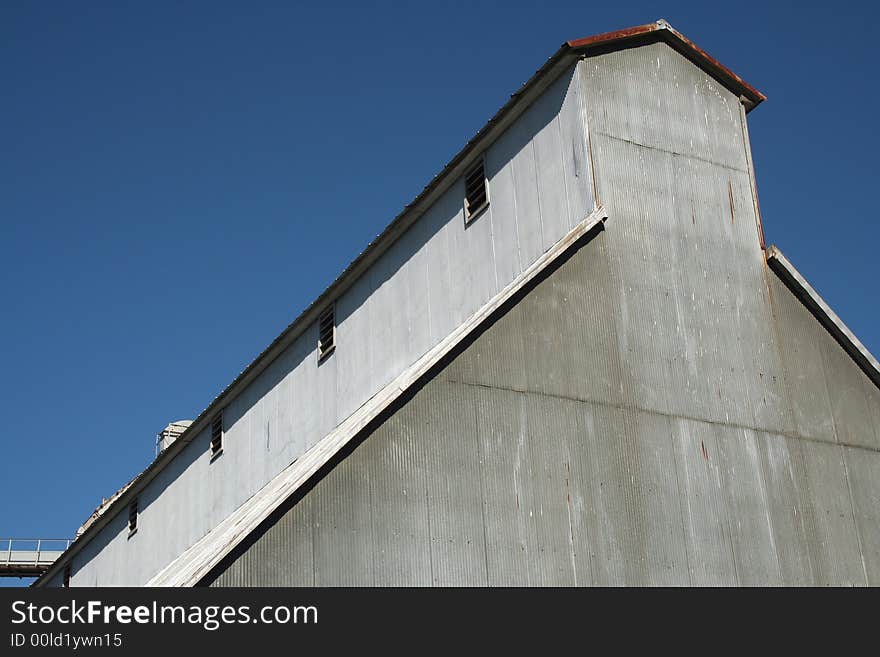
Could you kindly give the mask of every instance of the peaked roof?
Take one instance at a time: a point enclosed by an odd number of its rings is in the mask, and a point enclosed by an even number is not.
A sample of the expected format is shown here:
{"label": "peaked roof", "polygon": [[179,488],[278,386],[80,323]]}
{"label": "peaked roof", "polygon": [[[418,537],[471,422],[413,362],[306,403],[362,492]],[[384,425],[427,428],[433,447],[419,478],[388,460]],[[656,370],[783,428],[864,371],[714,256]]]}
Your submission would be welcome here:
{"label": "peaked roof", "polygon": [[572,63],[583,56],[662,41],[668,44],[743,99],[747,111],[763,101],[766,97],[685,37],[661,18],[656,22],[580,39],[565,42],[465,145],[423,189],[337,278],[204,409],[188,428],[143,471],[104,506],[102,513],[93,519],[56,562],[36,583],[41,583],[49,580],[68,557],[77,552],[144,488],[174,458],[207,426],[211,418],[235,398],[316,320],[320,312],[354,283],[421,215],[522,112]]}
{"label": "peaked roof", "polygon": [[602,49],[613,50],[629,47],[633,47],[659,41],[665,42],[721,83],[731,91],[744,100],[747,112],[766,99],[766,96],[675,29],[665,19],[660,19],[656,22],[565,42],[560,52],[569,49],[582,53],[591,53]]}

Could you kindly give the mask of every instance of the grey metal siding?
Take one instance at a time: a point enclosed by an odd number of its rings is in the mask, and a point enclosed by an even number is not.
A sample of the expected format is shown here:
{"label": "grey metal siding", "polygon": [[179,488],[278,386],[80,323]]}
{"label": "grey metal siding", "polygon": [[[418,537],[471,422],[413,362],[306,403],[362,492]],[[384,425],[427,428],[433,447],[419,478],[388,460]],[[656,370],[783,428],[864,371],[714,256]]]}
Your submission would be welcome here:
{"label": "grey metal siding", "polygon": [[[374,584],[637,584],[878,584],[877,530],[880,392],[767,266],[761,250],[739,100],[668,46],[657,44],[593,57],[583,62],[583,106],[590,128],[591,156],[600,199],[615,221],[486,331],[342,463],[368,480],[369,498],[358,497],[359,511],[370,516],[370,540],[357,544],[363,559],[357,577]],[[276,567],[267,578],[249,578],[254,549],[242,550],[213,575],[213,584],[307,584],[297,553],[273,551],[275,526],[268,526],[257,540]],[[298,521],[315,536],[327,531],[326,510],[351,498],[337,490],[335,469],[304,499],[310,505]],[[330,565],[353,547],[344,540],[346,523],[338,521],[339,540],[323,543]],[[520,253],[537,247],[521,234]]]}
{"label": "grey metal siding", "polygon": [[[621,399],[647,410],[781,431],[792,429],[781,381],[764,380],[764,371],[780,371],[779,356],[767,318],[769,310],[738,99],[664,43],[604,55],[588,60],[584,79],[599,198],[620,225],[608,234],[609,272],[607,283],[618,319],[618,350],[623,373]],[[666,355],[660,363],[651,355],[658,350]]]}
{"label": "grey metal siding", "polygon": [[785,368],[785,378],[796,424],[796,433],[818,440],[880,451],[880,390],[855,364],[846,352],[775,275],[768,273],[768,289],[776,322],[777,336]]}

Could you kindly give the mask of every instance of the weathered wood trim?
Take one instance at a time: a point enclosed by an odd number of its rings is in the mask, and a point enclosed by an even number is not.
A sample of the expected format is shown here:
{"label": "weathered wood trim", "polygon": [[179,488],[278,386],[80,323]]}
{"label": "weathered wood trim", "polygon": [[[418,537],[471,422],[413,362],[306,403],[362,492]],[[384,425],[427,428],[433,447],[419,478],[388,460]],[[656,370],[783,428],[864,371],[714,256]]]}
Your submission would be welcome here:
{"label": "weathered wood trim", "polygon": [[577,241],[607,218],[604,208],[599,207],[547,251],[514,280],[443,340],[392,381],[307,452],[278,475],[222,522],[151,579],[146,586],[194,586],[242,540],[258,527],[261,523],[363,429],[507,301],[551,264],[570,249]]}

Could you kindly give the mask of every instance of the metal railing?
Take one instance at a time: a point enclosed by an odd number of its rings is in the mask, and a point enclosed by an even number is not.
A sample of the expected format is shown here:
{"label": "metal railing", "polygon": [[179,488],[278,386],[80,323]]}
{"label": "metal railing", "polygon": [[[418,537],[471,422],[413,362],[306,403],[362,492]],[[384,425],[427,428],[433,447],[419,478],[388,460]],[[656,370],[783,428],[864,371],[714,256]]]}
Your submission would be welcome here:
{"label": "metal railing", "polygon": [[72,539],[26,539],[0,538],[0,575],[18,575],[22,573],[33,573],[38,574],[47,569],[71,544]]}

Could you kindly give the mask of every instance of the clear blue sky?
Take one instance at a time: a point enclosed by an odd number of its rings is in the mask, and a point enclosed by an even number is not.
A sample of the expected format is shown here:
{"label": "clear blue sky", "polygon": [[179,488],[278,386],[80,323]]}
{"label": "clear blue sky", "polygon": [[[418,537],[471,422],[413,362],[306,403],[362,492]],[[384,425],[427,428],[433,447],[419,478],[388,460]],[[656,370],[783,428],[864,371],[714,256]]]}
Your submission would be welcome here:
{"label": "clear blue sky", "polygon": [[0,5],[0,321],[2,442],[0,461],[0,536],[70,536],[101,500],[146,466],[153,456],[155,434],[170,420],[194,417],[337,275],[564,40],[664,18],[766,94],[769,99],[749,116],[766,237],[779,245],[869,348],[880,354],[876,265],[880,224],[873,201],[877,188],[877,6],[857,3],[776,8],[765,3],[591,2],[321,3],[321,9],[266,2],[32,2],[7,0]]}

